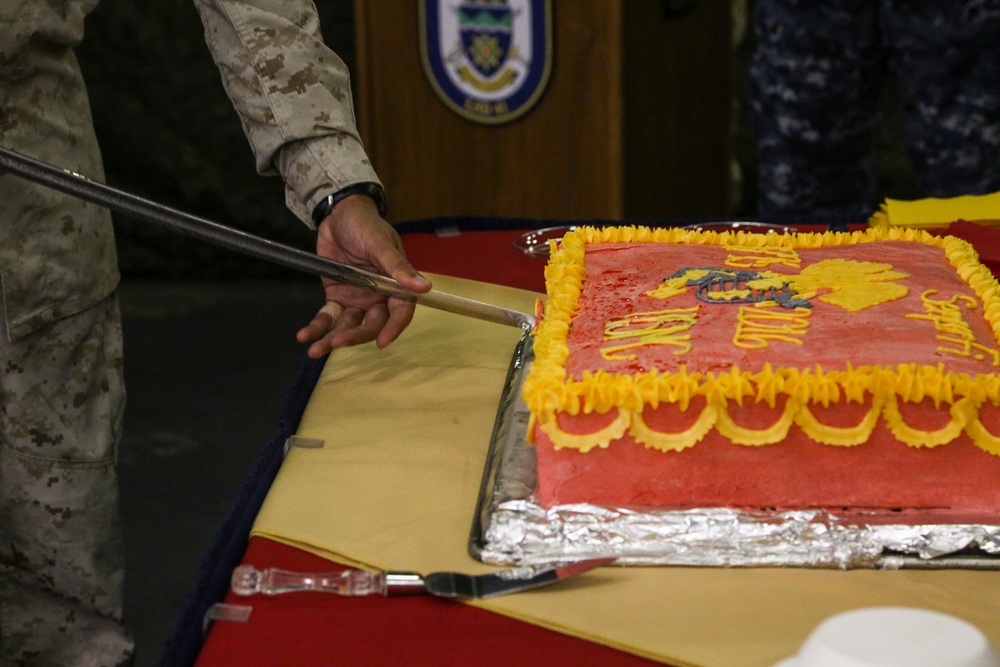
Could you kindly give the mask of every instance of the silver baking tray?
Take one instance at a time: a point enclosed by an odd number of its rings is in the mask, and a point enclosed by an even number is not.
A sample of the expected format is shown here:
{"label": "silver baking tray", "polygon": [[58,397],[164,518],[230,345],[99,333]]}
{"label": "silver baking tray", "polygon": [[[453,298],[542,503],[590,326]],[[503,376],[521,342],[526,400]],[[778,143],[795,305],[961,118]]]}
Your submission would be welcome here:
{"label": "silver baking tray", "polygon": [[668,511],[576,504],[545,509],[533,502],[536,468],[534,449],[526,440],[529,413],[521,397],[522,382],[533,359],[532,336],[526,333],[515,349],[505,383],[491,439],[469,541],[469,551],[477,560],[496,565],[524,565],[613,556],[620,565],[640,565],[902,569],[967,569],[1000,570],[1000,507],[996,525],[921,523],[914,525],[865,525],[856,520],[842,522],[831,512],[820,510],[757,513],[720,507]]}

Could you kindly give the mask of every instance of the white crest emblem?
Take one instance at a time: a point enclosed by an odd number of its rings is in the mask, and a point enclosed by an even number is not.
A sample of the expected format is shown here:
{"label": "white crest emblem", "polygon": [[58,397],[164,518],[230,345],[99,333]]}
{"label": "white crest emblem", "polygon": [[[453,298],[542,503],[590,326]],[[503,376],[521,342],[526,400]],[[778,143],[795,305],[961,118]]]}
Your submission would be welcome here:
{"label": "white crest emblem", "polygon": [[467,119],[482,123],[497,124],[512,120],[526,113],[539,99],[549,79],[552,58],[551,13],[550,0],[420,0],[421,54],[426,74],[435,91],[445,104]]}

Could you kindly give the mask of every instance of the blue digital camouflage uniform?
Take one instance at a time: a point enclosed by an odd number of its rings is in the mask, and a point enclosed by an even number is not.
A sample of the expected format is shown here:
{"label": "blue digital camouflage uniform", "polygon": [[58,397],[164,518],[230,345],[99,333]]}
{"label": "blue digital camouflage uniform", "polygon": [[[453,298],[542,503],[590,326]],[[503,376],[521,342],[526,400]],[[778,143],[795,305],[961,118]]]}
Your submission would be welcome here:
{"label": "blue digital camouflage uniform", "polygon": [[[115,466],[124,404],[120,324],[115,289],[119,280],[110,218],[108,212],[9,175],[0,175],[0,278],[2,285],[0,348],[0,665],[79,666],[128,664],[133,644],[121,625],[122,552],[118,518]],[[312,0],[195,0],[210,48],[255,154],[258,171],[282,175],[289,209],[311,226],[310,212],[324,196],[355,183],[378,182],[358,137],[346,67],[322,42]],[[84,18],[98,0],[0,0],[0,144],[101,181],[103,175],[84,85],[72,51],[84,34]]]}
{"label": "blue digital camouflage uniform", "polygon": [[884,76],[890,76],[898,93],[903,135],[924,197],[980,194],[1000,190],[1000,0],[758,0],[753,18],[757,46],[751,64],[760,174],[758,210],[763,214],[820,213],[871,213],[876,207],[874,145]]}

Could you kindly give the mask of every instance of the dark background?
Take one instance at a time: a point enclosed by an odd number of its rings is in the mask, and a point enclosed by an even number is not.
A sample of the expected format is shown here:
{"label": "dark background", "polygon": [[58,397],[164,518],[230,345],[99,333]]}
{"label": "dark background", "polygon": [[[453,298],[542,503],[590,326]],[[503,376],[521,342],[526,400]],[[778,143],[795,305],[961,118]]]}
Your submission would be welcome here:
{"label": "dark background", "polygon": [[[285,208],[282,184],[277,177],[262,178],[255,173],[253,157],[202,36],[202,26],[192,3],[173,0],[103,0],[87,21],[88,33],[78,53],[90,90],[93,113],[110,184],[163,203],[283,243],[311,250],[313,234]],[[182,277],[186,278],[291,277],[292,271],[254,260],[115,214],[121,269],[126,277]],[[755,212],[754,184],[756,176],[753,130],[749,116],[747,64],[754,40],[746,20],[753,7],[753,0],[731,0],[735,27],[732,63],[734,198],[733,216],[752,216]],[[890,87],[883,108],[887,120],[877,149],[881,193],[898,198],[915,196],[916,188],[900,136]],[[354,72],[355,63],[352,0],[317,0],[325,40]]]}
{"label": "dark background", "polygon": [[[313,233],[285,208],[282,182],[276,177],[263,178],[256,174],[253,156],[204,40],[202,26],[193,3],[174,0],[103,0],[88,18],[86,38],[77,52],[89,89],[94,120],[105,163],[107,181],[111,185],[182,210],[286,244],[312,250]],[[229,251],[114,214],[120,266],[125,277],[230,278],[292,276],[291,271],[256,260],[244,259]],[[353,13],[351,0],[318,0],[325,41],[354,69]]]}

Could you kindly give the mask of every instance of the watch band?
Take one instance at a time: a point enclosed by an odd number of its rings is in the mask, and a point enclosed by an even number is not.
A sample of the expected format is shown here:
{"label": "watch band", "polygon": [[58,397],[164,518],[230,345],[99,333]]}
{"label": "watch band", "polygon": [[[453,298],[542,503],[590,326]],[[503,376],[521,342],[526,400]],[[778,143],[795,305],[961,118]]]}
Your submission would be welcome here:
{"label": "watch band", "polygon": [[386,214],[386,199],[384,189],[376,182],[366,182],[351,185],[323,198],[315,207],[312,214],[312,221],[318,225],[325,219],[334,206],[346,197],[359,194],[368,196],[375,201],[379,214],[384,218]]}

